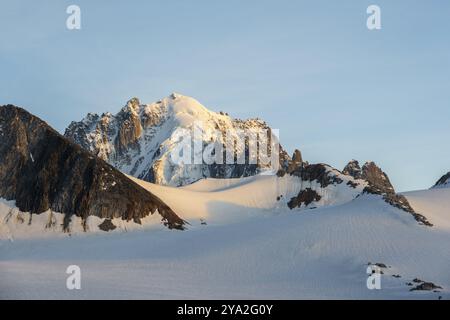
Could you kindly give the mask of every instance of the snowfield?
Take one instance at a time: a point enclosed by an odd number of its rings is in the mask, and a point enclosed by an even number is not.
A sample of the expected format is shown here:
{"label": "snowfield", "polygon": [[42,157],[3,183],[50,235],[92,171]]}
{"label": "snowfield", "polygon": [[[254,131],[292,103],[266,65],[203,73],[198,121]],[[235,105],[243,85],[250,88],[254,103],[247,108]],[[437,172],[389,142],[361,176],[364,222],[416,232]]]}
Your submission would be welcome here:
{"label": "snowfield", "polygon": [[240,221],[249,217],[283,212],[287,210],[287,202],[302,190],[309,188],[317,190],[322,198],[318,202],[314,202],[314,207],[338,205],[350,201],[360,194],[366,184],[361,181],[361,185],[355,188],[346,187],[346,182],[352,178],[335,172],[344,182],[339,185],[330,185],[322,189],[317,181],[303,181],[294,176],[286,175],[280,178],[275,175],[259,175],[245,178],[233,179],[216,179],[210,178],[201,180],[193,184],[179,188],[157,185],[128,176],[134,181],[161,199],[191,224],[202,222],[220,224]]}
{"label": "snowfield", "polygon": [[439,228],[445,229],[450,232],[450,188],[433,188],[428,190],[418,191],[404,193],[411,205],[419,212],[425,212],[430,221],[434,224]]}
{"label": "snowfield", "polygon": [[[248,178],[221,180],[209,179],[181,188],[166,187],[134,180],[159,197],[190,223],[187,231],[171,231],[159,226],[160,221],[150,221],[131,233],[124,228],[116,232],[75,233],[71,236],[33,237],[42,231],[30,226],[28,237],[5,237],[0,242],[0,298],[82,299],[86,298],[127,299],[139,298],[160,299],[329,299],[429,299],[450,299],[450,235],[449,194],[443,189],[405,193],[413,207],[428,217],[435,226],[431,228],[418,224],[410,214],[388,205],[379,196],[365,195],[356,198],[346,189],[330,186],[323,191],[323,201],[313,210],[306,208],[289,210],[285,203],[302,188],[290,177],[257,176]],[[366,285],[368,262],[384,264],[380,290],[369,290]],[[81,290],[66,290],[66,267],[77,264],[81,269]],[[437,291],[410,291],[416,277],[444,288]],[[1,234],[6,233],[4,219],[13,206],[13,202],[1,202],[0,206]]]}

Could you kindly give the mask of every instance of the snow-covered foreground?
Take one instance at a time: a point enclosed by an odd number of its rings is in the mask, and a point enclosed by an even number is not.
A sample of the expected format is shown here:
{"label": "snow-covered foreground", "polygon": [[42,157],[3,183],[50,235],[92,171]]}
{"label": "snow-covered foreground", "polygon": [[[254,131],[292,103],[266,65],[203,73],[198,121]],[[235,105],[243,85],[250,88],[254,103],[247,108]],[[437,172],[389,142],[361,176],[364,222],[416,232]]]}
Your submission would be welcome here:
{"label": "snow-covered foreground", "polygon": [[[193,223],[187,231],[171,231],[159,228],[124,233],[94,234],[54,239],[22,239],[0,242],[0,298],[38,298],[51,299],[74,298],[100,298],[123,299],[135,298],[196,299],[279,298],[294,299],[299,298],[404,299],[427,299],[450,298],[450,232],[442,221],[432,228],[419,225],[410,215],[388,205],[378,197],[366,195],[344,204],[310,210],[293,211],[283,208],[274,208],[268,203],[242,203],[244,196],[237,196],[244,189],[236,188],[239,182],[220,182],[228,185],[219,186],[212,181],[204,181],[199,184],[181,189],[172,189],[156,186],[153,191],[172,206],[190,199],[184,208],[190,208],[188,221],[196,220],[195,211],[199,212],[197,218],[205,217],[207,224]],[[208,191],[211,197],[225,197],[227,192],[237,199],[227,198],[215,207],[221,216],[225,215],[227,207],[235,216],[239,211],[246,219],[216,220],[207,208],[216,202],[211,200],[198,204],[195,192],[200,192],[203,198]],[[366,284],[368,262],[385,264],[391,268],[382,269],[381,290],[368,290]],[[81,290],[66,290],[66,267],[77,264],[81,269]],[[444,288],[439,292],[409,291],[412,287],[406,284],[416,278],[432,282]]]}

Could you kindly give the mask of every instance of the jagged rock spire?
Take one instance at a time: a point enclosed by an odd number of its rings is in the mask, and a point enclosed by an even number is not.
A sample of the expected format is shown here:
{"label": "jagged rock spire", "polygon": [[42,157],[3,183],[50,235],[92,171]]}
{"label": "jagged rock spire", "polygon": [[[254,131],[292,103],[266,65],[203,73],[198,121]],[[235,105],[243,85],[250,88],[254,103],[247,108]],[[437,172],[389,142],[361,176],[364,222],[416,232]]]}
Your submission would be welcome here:
{"label": "jagged rock spire", "polygon": [[362,175],[361,168],[358,161],[356,160],[352,160],[344,167],[343,172],[344,174],[349,175],[355,178],[356,179],[361,179],[361,173]]}

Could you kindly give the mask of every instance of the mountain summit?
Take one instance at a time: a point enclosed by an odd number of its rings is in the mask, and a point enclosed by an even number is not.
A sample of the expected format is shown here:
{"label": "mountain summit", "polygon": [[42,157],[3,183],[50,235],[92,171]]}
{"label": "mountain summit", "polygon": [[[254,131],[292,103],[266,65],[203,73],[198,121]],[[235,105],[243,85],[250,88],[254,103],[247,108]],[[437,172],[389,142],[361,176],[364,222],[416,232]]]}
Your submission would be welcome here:
{"label": "mountain summit", "polygon": [[[81,121],[71,123],[64,133],[66,137],[125,173],[146,181],[164,185],[179,186],[186,185],[205,177],[222,178],[234,178],[254,175],[268,169],[268,166],[260,163],[207,163],[203,162],[187,163],[174,163],[172,156],[180,146],[187,133],[196,129],[200,131],[200,149],[212,143],[224,143],[227,137],[237,137],[242,131],[261,136],[265,135],[271,130],[265,122],[259,119],[250,119],[246,120],[234,119],[224,112],[214,112],[209,110],[193,98],[175,93],[159,101],[149,104],[142,104],[138,98],[132,98],[117,114],[105,113],[100,116],[96,114],[89,114]],[[249,155],[249,148],[248,144],[240,146],[236,144],[233,151]],[[290,158],[281,149],[282,159],[286,160]],[[192,157],[199,156],[193,145],[194,153]]]}

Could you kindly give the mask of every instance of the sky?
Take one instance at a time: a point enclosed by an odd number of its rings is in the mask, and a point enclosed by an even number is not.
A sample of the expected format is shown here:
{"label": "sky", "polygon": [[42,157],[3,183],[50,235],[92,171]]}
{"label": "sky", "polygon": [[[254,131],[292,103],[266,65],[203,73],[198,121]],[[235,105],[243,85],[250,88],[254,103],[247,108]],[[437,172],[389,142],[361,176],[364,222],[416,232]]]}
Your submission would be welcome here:
{"label": "sky", "polygon": [[[398,191],[430,188],[450,167],[450,2],[437,0],[421,1],[404,0],[390,1],[373,0],[313,1],[218,0],[92,1],[70,0],[10,1],[0,0],[0,105],[11,103],[21,106],[44,120],[62,133],[72,120],[80,120],[89,112],[116,112],[132,97],[138,97],[144,103],[150,103],[177,92],[194,97],[212,111],[222,110],[237,118],[260,117],[279,130],[282,146],[291,153],[296,147],[302,151],[304,159],[312,163],[325,162],[341,170],[350,159],[375,161],[387,174]],[[68,30],[66,26],[66,8],[73,3],[81,8],[81,30]],[[368,30],[366,8],[373,3],[381,8],[381,30]]]}

